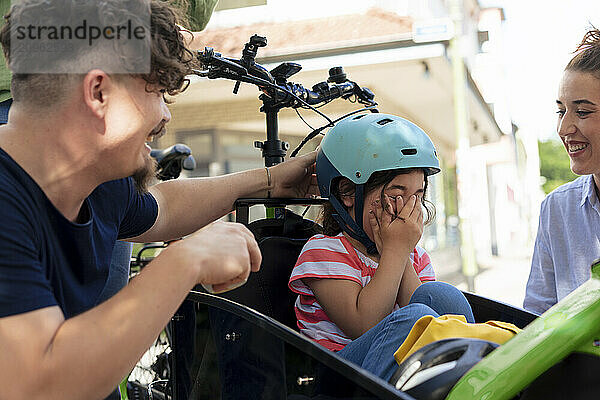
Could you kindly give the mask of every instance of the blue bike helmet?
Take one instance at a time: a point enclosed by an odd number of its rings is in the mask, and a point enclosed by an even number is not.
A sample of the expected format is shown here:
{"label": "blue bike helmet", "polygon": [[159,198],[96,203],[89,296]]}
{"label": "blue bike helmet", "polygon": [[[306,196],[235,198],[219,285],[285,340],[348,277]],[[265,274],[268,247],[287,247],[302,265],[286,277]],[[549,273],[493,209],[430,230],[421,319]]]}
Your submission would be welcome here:
{"label": "blue bike helmet", "polygon": [[[368,254],[376,253],[376,247],[362,228],[362,217],[364,205],[364,185],[374,172],[406,168],[422,168],[427,176],[440,172],[439,163],[434,145],[426,133],[412,122],[397,116],[386,114],[373,113],[356,115],[343,119],[330,129],[321,142],[316,163],[316,172],[319,189],[322,197],[328,197],[336,212],[333,216],[342,230],[366,246]],[[346,177],[356,185],[355,196],[355,222],[331,190],[332,181],[339,177]]]}

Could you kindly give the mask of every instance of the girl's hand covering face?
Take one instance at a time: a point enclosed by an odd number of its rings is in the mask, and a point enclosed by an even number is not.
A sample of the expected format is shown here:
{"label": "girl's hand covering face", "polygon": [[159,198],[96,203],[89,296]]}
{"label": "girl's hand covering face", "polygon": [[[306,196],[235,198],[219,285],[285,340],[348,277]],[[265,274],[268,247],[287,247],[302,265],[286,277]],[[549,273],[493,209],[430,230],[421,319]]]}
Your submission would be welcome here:
{"label": "girl's hand covering face", "polygon": [[369,220],[373,233],[373,238],[380,256],[385,251],[394,251],[407,248],[411,251],[418,243],[423,231],[423,217],[421,204],[416,195],[410,195],[405,204],[402,196],[391,197],[387,195],[383,195],[384,205],[382,206],[379,200],[371,203],[369,213]]}

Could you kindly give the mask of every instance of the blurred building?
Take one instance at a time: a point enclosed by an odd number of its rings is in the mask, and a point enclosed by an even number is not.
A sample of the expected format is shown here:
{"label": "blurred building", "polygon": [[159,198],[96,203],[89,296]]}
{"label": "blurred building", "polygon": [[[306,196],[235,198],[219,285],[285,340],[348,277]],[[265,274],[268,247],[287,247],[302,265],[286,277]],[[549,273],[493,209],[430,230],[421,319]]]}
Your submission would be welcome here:
{"label": "blurred building", "polygon": [[[240,58],[243,46],[254,33],[267,37],[268,45],[258,51],[257,62],[270,69],[286,61],[300,63],[304,69],[288,80],[309,87],[327,79],[329,67],[343,66],[349,79],[373,90],[381,112],[400,115],[418,124],[430,135],[438,150],[443,172],[432,177],[430,199],[436,204],[437,216],[434,224],[426,228],[422,241],[425,247],[443,262],[436,268],[449,273],[460,266],[458,216],[460,207],[470,220],[475,251],[478,257],[509,252],[515,244],[529,245],[537,222],[536,211],[539,203],[537,143],[523,139],[511,122],[508,111],[499,43],[502,39],[503,9],[482,9],[476,0],[441,0],[301,1],[271,0],[249,2],[257,6],[239,8],[235,0],[229,0],[224,10],[216,11],[202,37],[204,44],[229,57]],[[216,175],[264,165],[259,150],[252,147],[255,140],[265,141],[265,115],[259,111],[261,105],[256,87],[243,83],[235,96],[232,81],[194,78],[188,90],[171,105],[172,121],[169,126],[171,134],[162,138],[161,147],[177,142],[186,143],[193,149],[198,165],[194,175]],[[462,114],[468,145],[460,154],[465,160],[457,180],[456,159],[459,137],[457,130],[455,65],[450,53],[450,43],[456,32],[456,16],[450,12],[452,4],[460,6],[460,48],[465,110]],[[279,114],[280,137],[294,147],[311,131],[294,110],[284,109]],[[346,101],[337,100],[319,109],[333,119],[360,106]],[[301,117],[314,128],[327,122],[314,112],[300,109]],[[305,147],[307,151],[315,148],[319,143],[315,139]],[[464,192],[459,197],[457,187]]]}

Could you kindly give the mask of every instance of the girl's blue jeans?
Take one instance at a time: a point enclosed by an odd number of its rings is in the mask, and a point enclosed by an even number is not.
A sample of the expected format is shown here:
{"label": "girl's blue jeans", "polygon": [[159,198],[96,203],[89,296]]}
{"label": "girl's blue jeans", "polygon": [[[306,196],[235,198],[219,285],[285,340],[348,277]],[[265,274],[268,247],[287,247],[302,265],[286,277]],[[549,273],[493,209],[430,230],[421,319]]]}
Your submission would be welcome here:
{"label": "girl's blue jeans", "polygon": [[436,317],[446,314],[464,314],[468,323],[474,323],[474,317],[470,306],[462,292],[453,286],[443,282],[428,282],[419,286],[412,295],[408,305],[393,312],[372,328],[353,341],[337,353],[343,358],[356,364],[387,381],[390,379],[398,366],[393,355],[406,338],[416,321],[427,314]]}

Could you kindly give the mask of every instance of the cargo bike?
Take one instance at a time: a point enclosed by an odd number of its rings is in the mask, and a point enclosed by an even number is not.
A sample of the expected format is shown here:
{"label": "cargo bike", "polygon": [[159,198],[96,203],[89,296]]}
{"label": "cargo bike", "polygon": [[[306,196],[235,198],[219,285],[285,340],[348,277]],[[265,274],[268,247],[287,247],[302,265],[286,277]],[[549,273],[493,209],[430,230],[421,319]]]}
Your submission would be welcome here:
{"label": "cargo bike", "polygon": [[[309,237],[321,231],[318,224],[290,210],[288,206],[318,206],[328,199],[238,199],[235,208],[236,221],[247,225],[255,236],[264,257],[260,271],[252,274],[245,286],[217,295],[208,293],[200,286],[192,290],[168,326],[168,367],[163,367],[162,386],[149,385],[148,397],[168,399],[290,399],[406,399],[587,399],[600,397],[600,383],[595,374],[600,368],[600,261],[591,265],[591,279],[541,316],[510,305],[471,293],[465,292],[477,322],[497,320],[513,323],[524,330],[502,345],[474,339],[456,338],[434,342],[420,349],[401,364],[388,383],[299,334],[293,308],[296,297],[287,287],[289,276],[302,247]],[[349,80],[341,67],[330,68],[328,81],[315,84],[311,90],[287,80],[302,68],[296,63],[284,63],[269,71],[254,61],[258,50],[266,45],[266,38],[254,35],[245,46],[241,59],[225,58],[209,47],[197,55],[204,69],[195,73],[210,79],[229,79],[235,81],[234,94],[242,81],[256,85],[261,90],[262,110],[266,116],[267,141],[254,143],[261,150],[267,167],[283,161],[289,146],[278,138],[278,112],[284,107],[313,109],[327,120],[326,125],[311,132],[293,152],[294,157],[303,145],[336,123],[315,108],[338,98],[356,101],[364,106],[352,113],[377,112],[373,92]],[[266,206],[267,218],[249,221],[251,206]]]}

